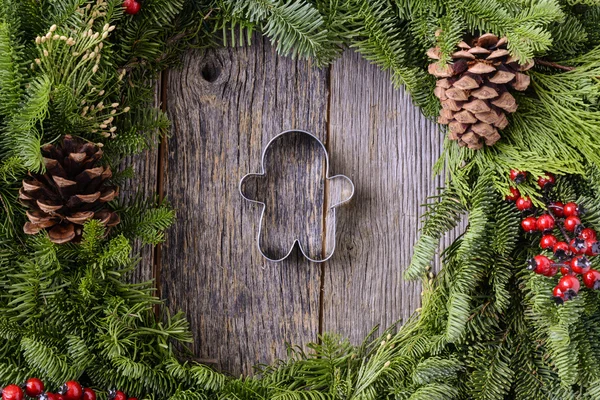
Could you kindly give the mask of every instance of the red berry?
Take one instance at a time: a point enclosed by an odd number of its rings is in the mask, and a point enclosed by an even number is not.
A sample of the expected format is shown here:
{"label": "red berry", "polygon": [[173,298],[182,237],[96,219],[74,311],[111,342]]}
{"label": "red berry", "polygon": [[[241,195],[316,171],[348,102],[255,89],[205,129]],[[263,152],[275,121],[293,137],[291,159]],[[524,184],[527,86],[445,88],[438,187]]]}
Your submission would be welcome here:
{"label": "red berry", "polygon": [[594,240],[597,238],[596,233],[593,229],[589,228],[586,228],[582,230],[579,236],[584,239],[587,240],[591,239]]}
{"label": "red berry", "polygon": [[562,264],[560,268],[561,273],[563,276],[566,275],[575,275],[575,274],[571,269],[570,265],[568,264]]}
{"label": "red berry", "polygon": [[57,394],[49,392],[46,392],[45,397],[46,395],[46,400],[61,400],[59,399],[63,396],[60,396]]}
{"label": "red berry", "polygon": [[540,247],[543,249],[549,250],[553,248],[554,246],[558,241],[558,240],[555,236],[551,234],[547,234],[542,237],[540,243]]}
{"label": "red berry", "polygon": [[549,205],[550,210],[555,216],[556,217],[564,217],[563,207],[564,207],[563,203],[561,202],[554,202]]}
{"label": "red berry", "polygon": [[536,223],[537,229],[543,232],[544,231],[548,231],[553,229],[555,225],[555,223],[554,219],[551,215],[547,214],[543,214],[538,218]]}
{"label": "red berry", "polygon": [[589,239],[585,241],[586,243],[586,250],[585,254],[589,256],[595,256],[599,254],[600,254],[600,243],[594,239]]}
{"label": "red berry", "polygon": [[569,247],[572,252],[576,254],[585,254],[587,250],[587,245],[585,240],[580,238],[575,238],[570,241],[570,243]]}
{"label": "red berry", "polygon": [[510,201],[516,201],[520,196],[520,192],[517,188],[511,187],[510,190],[510,194],[505,196],[505,200]]}
{"label": "red berry", "polygon": [[537,183],[538,181],[538,184],[541,189],[545,189],[555,184],[555,178],[553,174],[547,173],[544,175],[539,177]]}
{"label": "red berry", "polygon": [[525,180],[527,176],[527,172],[523,171],[519,171],[511,168],[510,173],[510,179],[514,181],[515,183],[519,184],[525,181]]}
{"label": "red berry", "polygon": [[565,242],[559,242],[554,245],[552,250],[556,258],[561,259],[565,257],[569,254],[569,245]]}
{"label": "red berry", "polygon": [[22,400],[24,397],[24,393],[22,388],[17,385],[11,384],[13,385],[9,385],[2,389],[2,400]]}
{"label": "red berry", "polygon": [[128,400],[139,400],[137,398],[131,397],[131,398],[126,399]]}
{"label": "red berry", "polygon": [[56,396],[56,400],[66,400],[64,396],[62,394],[58,393],[54,396]]}
{"label": "red berry", "polygon": [[59,392],[59,394],[62,394],[65,400],[80,400],[83,395],[83,388],[78,382],[74,381],[67,381],[63,386]]}
{"label": "red berry", "polygon": [[590,270],[586,272],[583,276],[583,281],[586,287],[590,288],[591,289],[596,289],[600,288],[600,272],[596,271],[597,270],[590,269]]}
{"label": "red berry", "polygon": [[557,302],[562,304],[564,302],[565,298],[564,294],[562,290],[559,286],[556,286],[553,290],[553,296]]}
{"label": "red berry", "polygon": [[528,269],[532,270],[537,274],[543,275],[549,277],[556,275],[558,271],[558,267],[554,264],[546,257],[542,255],[538,255],[533,259],[529,261]]}
{"label": "red berry", "polygon": [[547,275],[551,274],[552,264],[551,260],[547,257],[543,255],[538,255],[528,261],[528,269],[532,270],[538,274]]}
{"label": "red berry", "polygon": [[132,15],[133,15],[137,14],[140,10],[141,9],[141,5],[138,1],[132,0],[126,0],[123,2],[123,6],[125,9],[125,13]]}
{"label": "red berry", "polygon": [[570,290],[571,290],[577,294],[580,288],[580,283],[576,276],[565,275],[567,276],[564,276],[559,280],[558,287],[565,293]]}
{"label": "red berry", "polygon": [[568,202],[570,203],[565,204],[563,208],[564,215],[567,217],[572,216],[578,216],[579,214],[579,208],[577,204],[573,202]]}
{"label": "red berry", "polygon": [[569,216],[565,219],[564,224],[564,226],[566,230],[573,232],[580,224],[581,226],[581,220],[576,216]]}
{"label": "red berry", "polygon": [[529,197],[519,197],[516,201],[516,206],[520,211],[524,211],[529,210],[533,207],[533,203]]}
{"label": "red berry", "polygon": [[83,395],[82,400],[96,400],[96,395],[95,391],[90,388],[87,388],[87,387],[83,389]]}
{"label": "red berry", "polygon": [[127,400],[127,396],[121,391],[115,390],[116,389],[111,389],[110,391],[109,389],[108,399],[111,400]]}
{"label": "red berry", "polygon": [[25,393],[30,397],[36,397],[43,393],[44,391],[44,384],[40,379],[36,378],[31,378],[26,381],[25,388]]}
{"label": "red berry", "polygon": [[527,217],[521,221],[521,225],[524,230],[529,233],[535,232],[537,229],[537,219],[534,217]]}
{"label": "red berry", "polygon": [[589,260],[584,256],[575,256],[571,261],[571,270],[577,274],[584,274],[590,270],[591,264]]}

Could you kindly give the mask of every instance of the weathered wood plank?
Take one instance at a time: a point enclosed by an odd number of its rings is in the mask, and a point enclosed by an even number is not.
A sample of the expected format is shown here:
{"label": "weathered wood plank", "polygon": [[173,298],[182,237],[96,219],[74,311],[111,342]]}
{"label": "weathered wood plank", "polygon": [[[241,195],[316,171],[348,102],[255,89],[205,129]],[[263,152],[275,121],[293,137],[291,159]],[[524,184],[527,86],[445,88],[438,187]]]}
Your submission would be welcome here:
{"label": "weathered wood plank", "polygon": [[[120,195],[123,200],[132,200],[139,196],[143,198],[152,199],[156,196],[158,181],[157,171],[158,159],[158,147],[145,150],[140,153],[126,158],[123,163],[126,167],[131,166],[134,172],[134,178],[126,180],[122,187]],[[133,254],[141,253],[141,260],[128,279],[132,282],[145,282],[154,279],[154,257],[155,247],[148,245],[143,246],[138,239],[133,247]],[[160,80],[156,82],[155,91],[155,103],[158,108],[161,104],[161,85]]]}
{"label": "weathered wood plank", "polygon": [[282,130],[296,128],[305,129],[323,137],[326,131],[328,87],[327,71],[318,70],[306,62],[279,57],[271,46],[258,38],[252,47],[189,52],[185,58],[183,69],[169,72],[167,102],[174,129],[168,142],[165,178],[165,193],[178,212],[176,226],[169,231],[162,252],[162,292],[171,310],[183,309],[187,314],[195,339],[192,349],[200,359],[214,359],[218,367],[233,374],[250,373],[254,364],[285,356],[284,342],[301,344],[315,339],[319,322],[320,268],[293,254],[289,261],[277,264],[266,262],[258,251],[256,240],[261,208],[243,200],[238,191],[239,180],[247,173],[260,171],[262,150],[269,140]]}
{"label": "weathered wood plank", "polygon": [[354,200],[338,212],[337,238],[338,251],[325,267],[323,331],[343,334],[358,344],[377,323],[384,328],[401,319],[406,319],[420,304],[420,284],[402,280],[403,269],[409,262],[419,226],[419,216],[424,210],[419,206],[441,186],[441,178],[432,176],[432,166],[441,153],[443,137],[436,126],[423,117],[403,90],[393,90],[388,75],[353,53],[347,52],[332,66],[331,77],[330,132],[327,145],[332,159],[332,173],[345,173],[355,182],[356,192]]}

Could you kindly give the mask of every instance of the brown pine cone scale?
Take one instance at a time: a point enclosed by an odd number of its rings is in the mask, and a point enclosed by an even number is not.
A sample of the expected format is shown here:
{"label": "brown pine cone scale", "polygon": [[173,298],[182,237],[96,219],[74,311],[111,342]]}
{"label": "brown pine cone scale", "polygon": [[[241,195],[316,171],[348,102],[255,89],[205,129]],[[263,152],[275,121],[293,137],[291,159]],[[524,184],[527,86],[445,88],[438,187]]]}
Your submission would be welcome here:
{"label": "brown pine cone scale", "polygon": [[98,220],[105,226],[109,228],[118,224],[121,220],[116,213],[106,208],[106,203],[114,199],[118,194],[118,188],[106,183],[113,175],[109,167],[97,165],[103,154],[102,150],[97,145],[79,140],[67,134],[60,145],[47,144],[41,148],[46,172],[42,174],[30,173],[23,183],[19,193],[20,202],[28,208],[26,215],[29,221],[24,224],[25,234],[36,234],[42,230],[47,230],[50,240],[55,243],[63,243],[80,240],[83,224],[92,219]]}
{"label": "brown pine cone scale", "polygon": [[[479,150],[484,144],[491,146],[501,138],[499,131],[507,127],[509,123],[506,114],[515,112],[519,106],[509,90],[525,91],[530,85],[530,77],[523,72],[533,67],[533,62],[521,66],[507,51],[507,39],[488,33],[473,40],[470,45],[463,41],[457,45],[458,49],[452,55],[453,63],[446,65],[436,62],[429,65],[428,72],[438,78],[434,94],[441,101],[442,109],[437,122],[449,126],[449,138],[458,141],[459,145]],[[440,60],[440,48],[431,48],[426,55],[435,60]]]}

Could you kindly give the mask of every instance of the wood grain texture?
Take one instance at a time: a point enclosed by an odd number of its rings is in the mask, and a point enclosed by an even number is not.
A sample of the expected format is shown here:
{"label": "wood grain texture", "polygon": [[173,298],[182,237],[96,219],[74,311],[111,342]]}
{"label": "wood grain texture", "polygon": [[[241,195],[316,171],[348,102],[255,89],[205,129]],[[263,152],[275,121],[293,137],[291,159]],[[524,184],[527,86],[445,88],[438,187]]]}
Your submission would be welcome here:
{"label": "wood grain texture", "polygon": [[409,262],[419,226],[419,219],[428,196],[434,195],[442,183],[441,178],[432,176],[432,166],[442,152],[443,136],[435,125],[424,118],[402,89],[396,90],[391,86],[389,76],[354,53],[346,52],[331,68],[330,132],[327,145],[332,163],[332,173],[344,173],[354,181],[356,188],[355,198],[338,212],[337,236],[338,247],[335,256],[325,265],[323,313],[323,331],[343,334],[358,344],[377,323],[384,329],[399,320],[408,318],[419,305],[421,288],[419,283],[402,281],[402,271]]}
{"label": "wood grain texture", "polygon": [[269,140],[283,130],[297,128],[308,130],[323,138],[326,131],[328,88],[327,72],[312,67],[310,63],[277,56],[273,48],[259,38],[251,47],[190,52],[185,56],[183,69],[169,72],[167,95],[168,109],[174,128],[168,143],[164,188],[166,196],[177,210],[177,223],[169,232],[162,250],[162,294],[171,310],[185,310],[196,340],[191,349],[199,358],[214,360],[218,368],[236,375],[251,373],[254,364],[285,356],[285,342],[302,344],[315,339],[319,321],[320,268],[293,254],[288,261],[276,264],[265,261],[258,251],[256,240],[261,207],[243,200],[238,191],[239,180],[247,173],[260,171],[261,153]]}
{"label": "wood grain texture", "polygon": [[[158,181],[157,167],[158,163],[158,147],[145,150],[138,154],[126,158],[122,164],[126,167],[131,166],[134,172],[133,178],[129,179],[121,186],[120,195],[121,199],[126,200],[133,200],[137,195],[143,198],[152,199],[156,196]],[[128,279],[132,282],[145,282],[154,279],[154,257],[155,247],[148,245],[143,246],[138,239],[133,246],[133,254],[141,254],[141,260]],[[161,107],[161,86],[160,80],[156,82],[155,91],[155,107]]]}

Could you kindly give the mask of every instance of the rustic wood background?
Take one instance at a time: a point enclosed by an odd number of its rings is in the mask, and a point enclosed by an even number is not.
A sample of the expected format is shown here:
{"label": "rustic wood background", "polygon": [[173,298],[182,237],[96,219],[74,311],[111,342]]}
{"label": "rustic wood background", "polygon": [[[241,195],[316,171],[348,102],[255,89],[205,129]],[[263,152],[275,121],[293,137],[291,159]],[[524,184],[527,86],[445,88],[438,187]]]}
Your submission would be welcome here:
{"label": "rustic wood background", "polygon": [[[192,349],[198,358],[234,375],[251,374],[253,365],[285,357],[286,343],[305,345],[324,332],[338,332],[358,344],[376,324],[385,327],[409,317],[420,304],[420,283],[402,281],[402,271],[409,261],[417,235],[422,205],[442,185],[442,178],[432,176],[432,166],[441,153],[443,138],[436,125],[425,119],[403,90],[391,87],[389,76],[350,50],[329,68],[318,69],[308,62],[278,56],[266,39],[257,38],[251,47],[188,52],[182,68],[166,72],[157,86],[157,101],[168,112],[173,124],[171,135],[158,150],[149,151],[131,160],[138,175],[135,190],[167,197],[177,211],[177,224],[168,232],[166,242],[156,249],[144,248],[144,259],[135,276],[138,280],[155,279],[158,291],[172,311],[186,311],[195,339]],[[357,187],[354,199],[337,211],[337,249],[332,259],[322,264],[311,264],[295,252],[287,261],[277,264],[264,261],[255,244],[261,208],[243,200],[238,191],[238,182],[247,172],[259,172],[262,150],[271,137],[286,129],[303,129],[312,132],[325,143],[331,158],[330,174],[347,174]]]}

